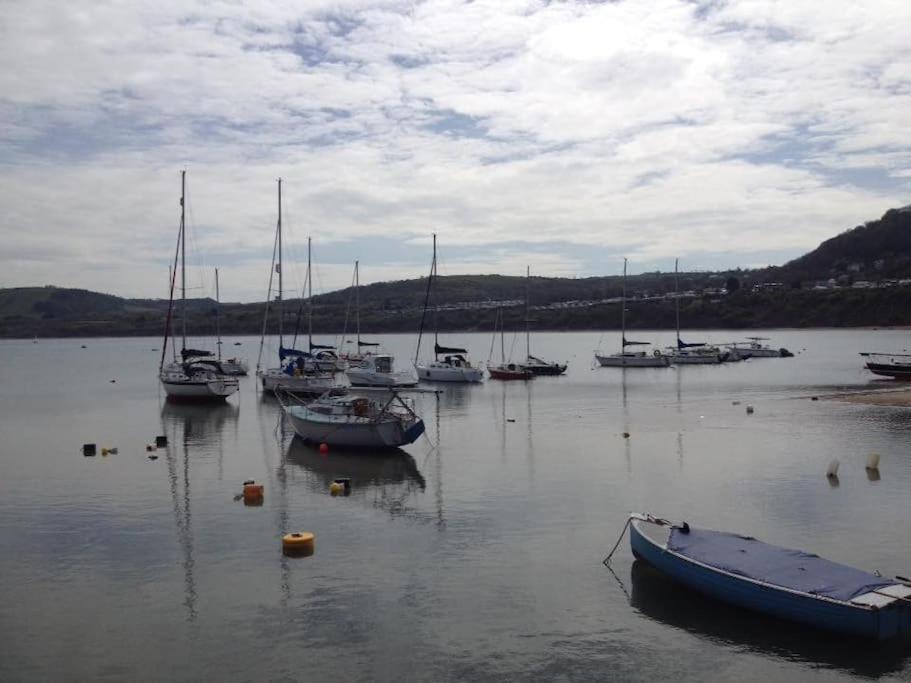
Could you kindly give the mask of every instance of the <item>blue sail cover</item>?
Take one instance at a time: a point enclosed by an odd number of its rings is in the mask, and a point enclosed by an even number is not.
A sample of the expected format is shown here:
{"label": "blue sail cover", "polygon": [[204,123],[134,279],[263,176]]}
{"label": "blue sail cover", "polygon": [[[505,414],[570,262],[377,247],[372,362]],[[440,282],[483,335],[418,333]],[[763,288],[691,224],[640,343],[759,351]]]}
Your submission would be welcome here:
{"label": "blue sail cover", "polygon": [[858,596],[897,583],[863,571],[827,560],[806,552],[769,545],[753,538],[723,532],[692,529],[687,533],[673,527],[668,542],[668,549],[704,564],[741,576],[792,590],[847,602]]}
{"label": "blue sail cover", "polygon": [[282,361],[289,356],[298,357],[309,357],[310,355],[308,352],[291,348],[279,347],[279,356]]}

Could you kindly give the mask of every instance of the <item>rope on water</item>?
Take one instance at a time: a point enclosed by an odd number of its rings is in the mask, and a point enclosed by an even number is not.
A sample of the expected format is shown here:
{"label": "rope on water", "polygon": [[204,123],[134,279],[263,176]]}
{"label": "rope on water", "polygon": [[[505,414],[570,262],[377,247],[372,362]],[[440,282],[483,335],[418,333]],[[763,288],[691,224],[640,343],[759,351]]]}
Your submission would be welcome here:
{"label": "rope on water", "polygon": [[615,544],[611,550],[602,562],[605,566],[609,566],[612,557],[620,545],[627,531],[632,520],[632,517],[628,517],[621,533]]}

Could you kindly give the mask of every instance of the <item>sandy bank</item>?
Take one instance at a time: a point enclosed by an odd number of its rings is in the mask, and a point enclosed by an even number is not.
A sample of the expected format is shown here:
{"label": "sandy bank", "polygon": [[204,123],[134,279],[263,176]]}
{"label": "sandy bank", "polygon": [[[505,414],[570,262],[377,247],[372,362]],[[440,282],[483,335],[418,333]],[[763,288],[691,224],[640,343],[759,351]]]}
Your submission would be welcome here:
{"label": "sandy bank", "polygon": [[861,404],[906,407],[911,407],[911,386],[905,386],[901,388],[882,390],[850,392],[831,395],[824,398],[845,402]]}

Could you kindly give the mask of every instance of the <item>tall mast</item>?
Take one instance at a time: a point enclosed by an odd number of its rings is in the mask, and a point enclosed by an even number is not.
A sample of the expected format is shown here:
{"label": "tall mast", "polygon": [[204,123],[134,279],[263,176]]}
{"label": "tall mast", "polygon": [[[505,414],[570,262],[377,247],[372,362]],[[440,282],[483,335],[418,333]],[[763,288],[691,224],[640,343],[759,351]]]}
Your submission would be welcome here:
{"label": "tall mast", "polygon": [[282,179],[278,178],[278,209],[277,232],[278,255],[276,267],[278,274],[278,295],[277,299],[278,317],[279,347],[283,348],[283,284],[282,261],[282,200],[281,193]]}
{"label": "tall mast", "polygon": [[[431,283],[437,272],[436,234],[434,232],[433,237],[433,254],[430,278],[431,278]],[[438,312],[434,311],[434,325],[435,329],[434,336],[434,354],[436,360],[438,357],[437,353],[438,341]],[[430,282],[428,285],[428,292],[432,291]]]}
{"label": "tall mast", "polygon": [[356,315],[356,325],[357,353],[360,354],[361,343],[360,330],[359,303],[359,261],[355,260],[355,293]]}
{"label": "tall mast", "polygon": [[308,248],[307,252],[308,256],[307,274],[308,294],[308,340],[309,346],[308,351],[311,351],[313,347],[312,340],[312,277],[311,254],[311,243],[312,239],[308,235]]}
{"label": "tall mast", "polygon": [[501,365],[505,366],[505,359],[506,361],[505,352],[505,320],[501,315]]}
{"label": "tall mast", "polygon": [[530,266],[527,266],[525,301],[525,321],[526,343],[526,351],[527,361],[530,357],[530,345],[529,312],[529,301],[530,279]]}
{"label": "tall mast", "polygon": [[678,266],[679,259],[675,259],[675,301],[676,321],[676,325],[677,347],[680,348],[680,326],[679,303],[679,289]]}
{"label": "tall mast", "polygon": [[216,306],[215,317],[215,321],[217,341],[217,358],[220,362],[222,355],[221,353],[222,349],[222,342],[220,334],[220,304],[219,281],[218,269],[216,267],[215,272]]}
{"label": "tall mast", "polygon": [[621,304],[621,353],[625,352],[626,345],[625,334],[625,315],[626,291],[627,258],[624,258],[622,287]]}
{"label": "tall mast", "polygon": [[182,323],[182,350],[186,349],[187,326],[186,323],[186,288],[185,265],[185,178],[186,170],[181,170],[181,217],[180,222],[181,244],[181,301]]}

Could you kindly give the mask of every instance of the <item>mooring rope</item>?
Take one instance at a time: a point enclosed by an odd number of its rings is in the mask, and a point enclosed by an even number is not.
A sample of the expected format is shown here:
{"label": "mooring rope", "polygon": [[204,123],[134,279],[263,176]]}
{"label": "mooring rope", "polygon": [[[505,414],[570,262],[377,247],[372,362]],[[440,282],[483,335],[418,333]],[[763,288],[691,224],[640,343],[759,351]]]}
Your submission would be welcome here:
{"label": "mooring rope", "polygon": [[605,558],[604,557],[603,564],[609,567],[611,559],[613,555],[621,544],[622,540],[626,533],[632,520],[632,517],[628,517],[621,533],[615,544],[611,550]]}

